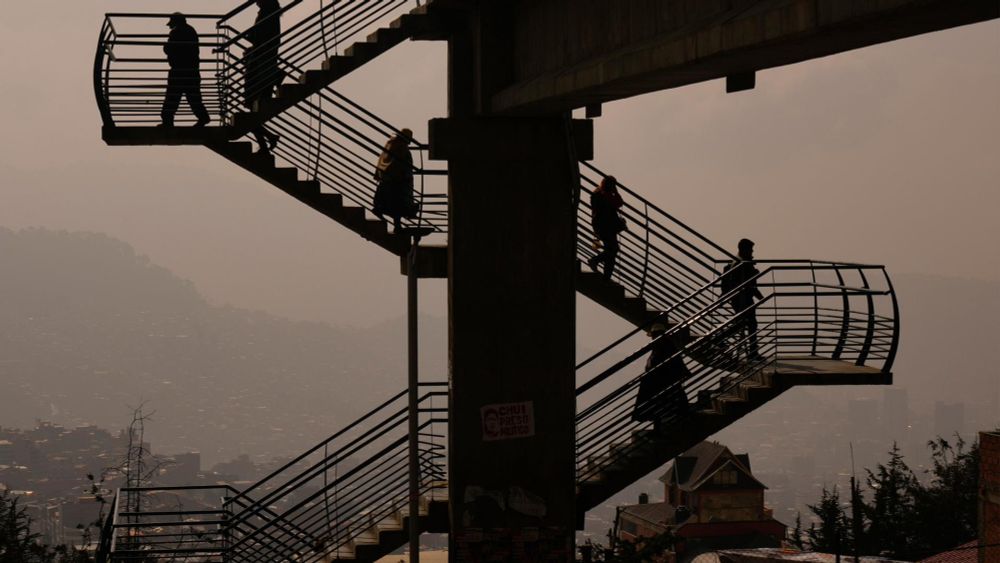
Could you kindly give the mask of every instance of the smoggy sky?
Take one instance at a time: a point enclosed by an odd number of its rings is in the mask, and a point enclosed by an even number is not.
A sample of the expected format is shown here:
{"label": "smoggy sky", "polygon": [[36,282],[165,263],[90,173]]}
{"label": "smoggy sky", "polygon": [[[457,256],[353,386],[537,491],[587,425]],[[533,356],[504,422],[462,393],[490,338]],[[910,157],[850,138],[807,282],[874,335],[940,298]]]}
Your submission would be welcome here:
{"label": "smoggy sky", "polygon": [[[731,245],[745,235],[756,240],[758,257],[834,259],[886,263],[892,272],[931,273],[1000,280],[1000,138],[1000,22],[992,21],[760,73],[755,91],[726,96],[720,80],[608,104],[596,125],[596,164],[710,238]],[[224,11],[236,2],[120,2],[85,0],[6,2],[0,27],[0,119],[4,131],[0,162],[0,228],[36,227],[103,232],[125,240],[158,263],[193,281],[210,300],[289,316],[364,326],[404,313],[404,287],[396,259],[207,150],[199,147],[107,147],[100,141],[100,122],[92,91],[92,62],[102,13],[117,10],[168,11],[196,6],[202,11]],[[428,118],[444,115],[445,51],[443,43],[406,43],[349,77],[337,87],[399,126],[411,126],[423,138]],[[424,310],[444,316],[443,281],[425,283]],[[580,311],[582,323],[601,314],[587,306]]]}

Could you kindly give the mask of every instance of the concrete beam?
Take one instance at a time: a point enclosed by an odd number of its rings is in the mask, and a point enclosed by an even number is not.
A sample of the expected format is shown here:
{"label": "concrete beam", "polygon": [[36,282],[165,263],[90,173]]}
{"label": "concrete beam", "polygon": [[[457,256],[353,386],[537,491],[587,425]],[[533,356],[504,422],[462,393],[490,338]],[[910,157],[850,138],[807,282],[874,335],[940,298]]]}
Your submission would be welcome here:
{"label": "concrete beam", "polygon": [[993,0],[523,0],[518,4],[514,27],[514,80],[492,96],[491,113],[530,114],[568,110],[646,93],[791,64],[880,43],[1000,17],[1000,2]]}

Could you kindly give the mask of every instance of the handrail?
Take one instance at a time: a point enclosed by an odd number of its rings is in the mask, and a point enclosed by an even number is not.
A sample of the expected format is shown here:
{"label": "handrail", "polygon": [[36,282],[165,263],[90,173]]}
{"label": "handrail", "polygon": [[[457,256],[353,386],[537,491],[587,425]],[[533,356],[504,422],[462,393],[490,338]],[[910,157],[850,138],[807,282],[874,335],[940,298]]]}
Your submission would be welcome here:
{"label": "handrail", "polygon": [[[836,262],[762,261],[763,270],[723,294],[715,295],[718,279],[701,286],[700,293],[711,296],[711,303],[669,326],[664,334],[639,347],[577,387],[577,477],[584,482],[606,468],[649,453],[643,446],[652,421],[635,419],[638,389],[644,378],[672,361],[683,360],[692,372],[682,383],[683,405],[676,400],[676,391],[664,390],[652,399],[651,415],[678,425],[694,411],[733,395],[743,382],[761,377],[764,369],[807,351],[807,355],[831,359],[837,354],[853,364],[859,360],[881,362],[880,372],[889,373],[897,340],[896,296],[883,267],[850,266]],[[291,558],[310,562],[337,551],[367,529],[405,506],[407,408],[392,408],[404,397],[401,391],[306,453],[322,455],[287,479],[283,475],[309,457],[303,454],[237,496],[242,502],[226,502],[225,507],[238,508],[220,524],[219,535],[225,542],[225,557],[246,563]],[[441,464],[446,447],[438,444],[431,426],[445,422],[446,409],[426,403],[446,394],[445,383],[429,384],[421,400],[421,468],[421,489],[424,494],[442,484],[446,470]],[[636,370],[630,368],[666,338],[675,343],[675,351],[655,365]],[[759,286],[765,297],[733,313],[720,314],[736,296],[752,287]],[[578,372],[602,357],[613,357],[640,329],[634,329],[607,348],[577,364]],[[664,318],[699,298],[691,294],[659,314]],[[172,540],[164,536],[163,544],[151,544],[150,553],[182,552],[167,546]],[[760,321],[756,332],[741,330],[752,315]],[[753,340],[759,340],[760,360],[746,354]],[[172,515],[167,511],[149,511],[143,516]],[[343,465],[347,467],[327,479],[328,472]],[[264,491],[264,496],[253,499],[249,491]],[[192,546],[193,553],[205,553],[205,546]],[[335,448],[326,447],[336,439],[341,440]],[[864,307],[854,307],[857,299],[863,300]],[[675,399],[665,400],[664,395],[674,393]],[[206,517],[218,511],[204,510]],[[168,520],[153,523],[172,525]]]}

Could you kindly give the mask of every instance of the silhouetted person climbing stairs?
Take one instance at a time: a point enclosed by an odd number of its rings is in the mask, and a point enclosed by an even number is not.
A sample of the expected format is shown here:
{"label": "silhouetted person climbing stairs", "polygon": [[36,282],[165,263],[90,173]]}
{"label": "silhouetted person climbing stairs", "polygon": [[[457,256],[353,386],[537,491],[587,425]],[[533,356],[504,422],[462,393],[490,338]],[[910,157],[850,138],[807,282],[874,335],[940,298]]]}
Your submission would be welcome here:
{"label": "silhouetted person climbing stairs", "polygon": [[606,279],[610,279],[614,271],[619,250],[618,234],[626,228],[626,223],[619,213],[624,202],[617,189],[617,179],[613,176],[605,176],[595,191],[591,195],[592,227],[599,243],[603,248],[600,252],[587,261],[592,270],[596,271],[597,264],[603,263],[603,273]]}
{"label": "silhouetted person climbing stairs", "polygon": [[[282,82],[284,75],[278,64],[281,35],[280,13],[281,7],[278,0],[257,0],[258,11],[254,26],[247,32],[247,38],[252,46],[245,52],[245,104],[252,111],[258,111],[262,103],[272,98],[275,87]],[[280,136],[259,126],[251,132],[257,141],[261,152],[268,153],[276,147]]]}

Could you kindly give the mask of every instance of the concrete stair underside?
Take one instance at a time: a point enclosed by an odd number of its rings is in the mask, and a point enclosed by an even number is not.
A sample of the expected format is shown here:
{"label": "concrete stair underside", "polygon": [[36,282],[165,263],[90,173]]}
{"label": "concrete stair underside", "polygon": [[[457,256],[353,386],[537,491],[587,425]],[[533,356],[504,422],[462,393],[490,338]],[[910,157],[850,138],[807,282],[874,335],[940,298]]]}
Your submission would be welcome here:
{"label": "concrete stair underside", "polygon": [[[577,483],[578,528],[582,529],[585,513],[644,476],[793,387],[804,385],[882,385],[891,383],[891,376],[876,369],[855,365],[848,362],[807,356],[774,360],[750,377],[738,383],[723,378],[719,385],[727,391],[700,403],[683,419],[676,421],[663,431],[639,430],[632,432],[629,438],[610,444],[606,452],[588,457],[586,465],[594,470],[588,478]],[[351,544],[322,560],[328,563],[339,561],[357,561],[372,562],[393,552],[408,541],[409,520],[403,510],[391,517],[374,524]],[[422,502],[420,527],[423,532],[449,533],[447,498],[439,497]],[[444,488],[447,483],[441,482],[437,485]]]}

